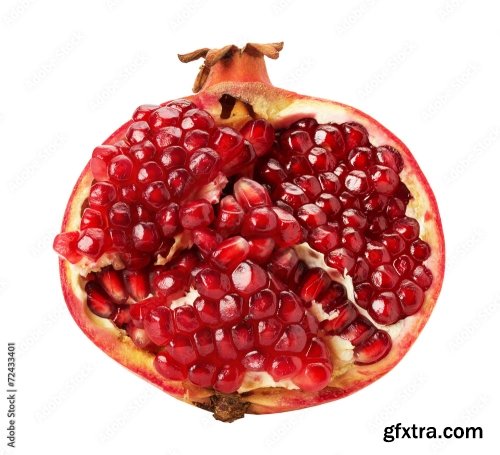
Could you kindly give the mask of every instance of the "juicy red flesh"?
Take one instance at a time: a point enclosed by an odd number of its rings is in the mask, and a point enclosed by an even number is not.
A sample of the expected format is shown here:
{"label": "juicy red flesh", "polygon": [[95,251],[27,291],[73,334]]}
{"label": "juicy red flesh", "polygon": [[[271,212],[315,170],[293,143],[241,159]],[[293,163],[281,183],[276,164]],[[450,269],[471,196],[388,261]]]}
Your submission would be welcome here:
{"label": "juicy red flesh", "polygon": [[[138,347],[156,354],[154,365],[158,372],[170,380],[188,380],[201,387],[211,387],[222,393],[232,393],[241,386],[246,371],[266,372],[276,381],[289,379],[306,392],[326,388],[335,367],[324,339],[335,335],[352,343],[355,363],[362,365],[374,363],[386,357],[393,343],[387,331],[377,329],[371,321],[388,326],[419,311],[434,277],[424,263],[432,253],[428,244],[420,238],[419,222],[405,214],[411,195],[398,176],[405,165],[400,153],[390,146],[371,146],[366,128],[356,123],[318,125],[315,119],[305,118],[280,131],[261,118],[247,123],[239,132],[229,127],[218,127],[211,116],[188,101],[178,100],[159,106],[139,106],[124,139],[114,145],[102,145],[94,150],[90,164],[94,179],[78,232],[59,233],[54,243],[54,249],[72,263],[95,262],[106,253],[119,258],[126,268],[117,272],[110,266],[89,275],[86,286],[88,308],[98,316],[112,320],[117,327],[124,330]],[[355,301],[349,301],[345,287],[322,267],[309,268],[293,248],[303,243],[324,256],[325,265],[352,276]],[[186,249],[170,254],[175,237],[182,233]],[[324,315],[320,321],[313,314],[313,305],[320,305]],[[191,290],[198,292],[196,300],[181,300]],[[164,265],[155,265],[157,257],[173,257]]]}

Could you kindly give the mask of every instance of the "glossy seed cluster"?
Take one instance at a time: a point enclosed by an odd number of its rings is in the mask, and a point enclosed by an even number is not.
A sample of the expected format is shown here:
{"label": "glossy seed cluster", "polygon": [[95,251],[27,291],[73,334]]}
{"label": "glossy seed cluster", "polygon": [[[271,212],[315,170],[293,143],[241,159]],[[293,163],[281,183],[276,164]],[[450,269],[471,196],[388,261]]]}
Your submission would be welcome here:
{"label": "glossy seed cluster", "polygon": [[[335,335],[351,342],[355,363],[369,365],[387,356],[392,344],[389,334],[375,325],[389,326],[419,311],[433,278],[425,263],[431,253],[429,245],[420,238],[419,222],[405,214],[411,195],[399,176],[405,164],[399,152],[390,146],[373,146],[364,127],[358,123],[322,124],[306,117],[279,131],[263,119],[249,121],[240,131],[218,126],[209,114],[184,99],[157,106],[141,106],[136,110],[125,137],[115,144],[96,147],[90,163],[94,181],[82,213],[80,231],[58,234],[54,244],[56,251],[72,263],[118,257],[125,269],[118,271],[109,266],[87,277],[87,306],[98,316],[112,320],[139,347],[155,354],[155,369],[170,380],[184,380],[225,393],[237,391],[247,374],[268,373],[274,381],[289,380],[304,391],[319,391],[327,385],[334,367],[326,340]],[[348,300],[346,289],[323,267],[310,268],[297,254],[294,247],[305,244],[323,255],[326,266],[353,278],[355,302]],[[167,257],[180,233],[186,243],[166,265],[155,265],[158,256]]]}

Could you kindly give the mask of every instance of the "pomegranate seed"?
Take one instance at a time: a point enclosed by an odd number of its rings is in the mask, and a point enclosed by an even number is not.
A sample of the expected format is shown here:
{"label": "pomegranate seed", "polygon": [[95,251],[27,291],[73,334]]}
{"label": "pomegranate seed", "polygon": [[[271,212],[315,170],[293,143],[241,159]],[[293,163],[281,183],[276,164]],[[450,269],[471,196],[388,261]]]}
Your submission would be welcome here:
{"label": "pomegranate seed", "polygon": [[155,293],[161,296],[168,296],[174,294],[183,289],[185,284],[185,280],[180,271],[172,270],[160,270],[152,279],[152,286],[155,291]]}
{"label": "pomegranate seed", "polygon": [[169,199],[170,195],[163,181],[156,181],[147,185],[143,193],[143,198],[149,207],[153,209],[157,209],[164,205]]}
{"label": "pomegranate seed", "polygon": [[278,311],[277,314],[281,321],[282,321],[286,324],[297,323],[303,318],[304,314],[304,310],[301,302],[298,296],[291,291],[282,291],[279,295]]}
{"label": "pomegranate seed", "polygon": [[430,255],[430,249],[429,245],[425,242],[419,239],[417,239],[412,243],[410,248],[410,252],[413,258],[418,261],[421,262],[425,261]]}
{"label": "pomegranate seed", "polygon": [[98,228],[88,228],[81,231],[80,235],[76,244],[76,249],[80,255],[86,256],[95,261],[101,256],[104,251],[105,247],[105,233],[102,229]]}
{"label": "pomegranate seed", "polygon": [[241,317],[243,309],[243,299],[239,296],[230,294],[225,296],[220,300],[219,305],[220,318],[223,323],[228,323],[233,322],[237,320]]}
{"label": "pomegranate seed", "polygon": [[89,208],[88,207],[84,209],[80,225],[80,230],[88,228],[100,228],[104,227],[103,217],[100,211],[95,209]]}
{"label": "pomegranate seed", "polygon": [[264,164],[259,173],[264,181],[269,184],[273,185],[277,185],[281,183],[286,179],[287,175],[285,171],[281,165],[277,160],[271,158]]}
{"label": "pomegranate seed", "polygon": [[341,188],[341,183],[338,177],[335,173],[331,172],[327,172],[323,173],[320,173],[318,176],[322,189],[326,192],[332,194],[338,194]]}
{"label": "pomegranate seed", "polygon": [[270,238],[255,238],[249,240],[248,243],[249,247],[248,256],[249,259],[258,264],[267,264],[273,252],[275,245],[275,241]]}
{"label": "pomegranate seed", "polygon": [[229,365],[224,365],[219,371],[214,382],[213,387],[218,392],[227,394],[235,392],[241,385],[244,375],[242,370],[237,366],[233,364]]}
{"label": "pomegranate seed", "polygon": [[350,228],[344,228],[342,232],[341,242],[343,246],[355,253],[361,252],[365,246],[365,242],[364,237],[358,230],[348,227]]}
{"label": "pomegranate seed", "polygon": [[94,177],[97,181],[107,181],[109,177],[107,170],[109,163],[114,156],[118,155],[119,151],[118,151],[117,147],[110,145],[102,145],[95,148],[92,154],[92,157],[90,161],[90,166],[92,173]]}
{"label": "pomegranate seed", "polygon": [[166,127],[171,126],[178,126],[180,119],[181,113],[176,109],[168,106],[164,106],[157,109],[149,115],[148,124],[149,122],[150,127],[156,130]]}
{"label": "pomegranate seed", "polygon": [[407,255],[404,254],[395,259],[393,263],[394,267],[401,277],[402,276],[409,276],[411,273],[414,267],[414,261]]}
{"label": "pomegranate seed", "polygon": [[297,217],[301,220],[304,227],[309,228],[313,228],[322,225],[326,223],[327,219],[326,215],[321,208],[314,204],[306,204],[297,209]]}
{"label": "pomegranate seed", "polygon": [[366,170],[370,166],[372,159],[372,153],[370,148],[366,147],[357,147],[350,151],[347,159],[351,168],[361,170]]}
{"label": "pomegranate seed", "polygon": [[376,329],[371,323],[370,321],[362,316],[358,316],[339,336],[349,341],[353,346],[357,346],[365,341],[372,335],[373,335]]}
{"label": "pomegranate seed", "polygon": [[131,178],[133,169],[133,163],[131,159],[124,155],[118,155],[112,158],[108,166],[108,174],[111,181],[118,184],[128,181]]}
{"label": "pomegranate seed", "polygon": [[236,348],[240,351],[247,351],[253,347],[254,343],[254,339],[253,328],[249,323],[244,321],[234,326],[231,331],[232,335],[233,342]]}
{"label": "pomegranate seed", "polygon": [[140,106],[133,112],[132,119],[135,121],[144,120],[148,120],[152,112],[159,108],[159,105],[145,104]]}
{"label": "pomegranate seed", "polygon": [[173,328],[172,313],[170,309],[165,306],[158,306],[145,314],[143,322],[145,331],[151,341],[158,346],[165,346],[171,339],[174,332]]}
{"label": "pomegranate seed", "polygon": [[369,173],[372,184],[375,190],[379,193],[389,195],[393,194],[400,182],[399,177],[397,173],[391,169],[384,166],[376,165],[369,168]]}
{"label": "pomegranate seed", "polygon": [[122,202],[116,202],[111,208],[109,212],[109,220],[112,225],[125,228],[130,227],[132,220],[130,211],[130,207],[126,203]]}
{"label": "pomegranate seed", "polygon": [[115,270],[111,267],[106,267],[96,274],[98,282],[99,282],[104,290],[114,303],[120,304],[125,303],[128,297],[121,275]]}
{"label": "pomegranate seed", "polygon": [[365,252],[364,254],[366,258],[369,265],[373,268],[375,268],[383,264],[390,263],[391,257],[388,250],[382,242],[376,241],[372,241],[367,243]]}
{"label": "pomegranate seed", "polygon": [[116,199],[116,191],[115,187],[111,184],[106,182],[97,182],[91,186],[90,190],[89,199],[89,203],[91,207],[105,207],[111,205]]}
{"label": "pomegranate seed", "polygon": [[353,268],[355,264],[355,258],[352,252],[345,248],[338,248],[330,251],[325,257],[325,262],[328,266],[333,268],[337,270],[342,274],[346,273],[350,273]]}
{"label": "pomegranate seed", "polygon": [[231,290],[231,284],[228,276],[214,269],[208,268],[203,268],[195,277],[194,284],[201,296],[210,299],[220,299]]}
{"label": "pomegranate seed", "polygon": [[308,132],[303,130],[286,130],[280,137],[280,143],[284,150],[291,154],[295,153],[300,154],[304,154],[308,152],[314,145],[314,144]]}
{"label": "pomegranate seed", "polygon": [[346,188],[351,194],[356,195],[361,195],[365,194],[369,191],[370,187],[368,179],[366,173],[360,170],[352,170],[346,175],[344,184]]}
{"label": "pomegranate seed", "polygon": [[238,231],[244,217],[244,212],[242,208],[235,199],[233,196],[226,196],[221,200],[216,222],[217,231],[224,235],[229,235]]}
{"label": "pomegranate seed", "polygon": [[132,340],[135,345],[140,349],[145,350],[149,350],[155,347],[147,335],[144,329],[139,328],[129,323],[126,328],[127,334]]}
{"label": "pomegranate seed", "polygon": [[190,173],[185,169],[174,169],[167,174],[166,179],[167,186],[171,195],[172,199],[181,200],[191,189],[193,184],[193,180]]}
{"label": "pomegranate seed", "polygon": [[386,213],[389,218],[389,219],[394,220],[400,218],[404,216],[406,210],[406,206],[405,205],[400,199],[396,198],[391,198],[387,203],[386,209]]}
{"label": "pomegranate seed", "polygon": [[197,358],[197,354],[191,342],[190,338],[184,335],[179,334],[175,334],[169,341],[166,347],[166,351],[172,358],[175,361],[182,365],[188,365],[193,363]]}
{"label": "pomegranate seed", "polygon": [[157,147],[161,149],[168,147],[172,145],[176,145],[181,137],[182,133],[181,128],[169,126],[171,127],[167,127],[159,129],[153,137],[154,142]]}
{"label": "pomegranate seed", "polygon": [[352,272],[352,279],[355,284],[366,281],[368,279],[370,270],[368,263],[363,257],[358,257],[355,265]]}
{"label": "pomegranate seed", "polygon": [[305,313],[305,314],[300,324],[308,333],[316,334],[317,333],[319,329],[319,325],[318,321],[315,316],[309,313]]}
{"label": "pomegranate seed", "polygon": [[136,121],[131,124],[128,129],[125,135],[126,139],[132,144],[135,144],[141,142],[146,139],[146,137],[149,132],[150,128],[148,123],[144,121]]}
{"label": "pomegranate seed", "polygon": [[315,337],[311,339],[305,352],[308,360],[315,359],[327,359],[329,355],[326,347],[324,343],[321,339]]}
{"label": "pomegranate seed", "polygon": [[262,346],[271,346],[277,341],[280,336],[282,332],[282,324],[275,318],[268,318],[270,319],[263,320],[258,323],[258,343]]}
{"label": "pomegranate seed", "polygon": [[254,207],[246,215],[243,222],[241,230],[242,234],[246,236],[253,236],[272,235],[276,230],[278,226],[278,219],[274,211],[268,207]]}
{"label": "pomegranate seed", "polygon": [[184,115],[181,124],[182,129],[187,130],[196,129],[207,130],[212,130],[215,126],[215,122],[211,115],[205,111],[197,108],[188,110]]}
{"label": "pomegranate seed", "polygon": [[150,297],[140,302],[130,306],[130,314],[133,324],[139,328],[143,328],[143,322],[147,314],[155,308],[161,306],[164,302],[163,298],[154,297]]}
{"label": "pomegranate seed", "polygon": [[345,143],[345,147],[347,151],[349,151],[356,147],[368,145],[368,134],[364,126],[357,123],[352,122],[348,122],[341,125],[341,130],[342,130]]}
{"label": "pomegranate seed", "polygon": [[412,279],[418,286],[424,290],[429,289],[433,281],[433,276],[431,271],[427,267],[420,265],[415,268],[413,272]]}
{"label": "pomegranate seed", "polygon": [[169,237],[174,235],[177,231],[179,227],[179,218],[178,216],[179,208],[178,204],[174,203],[170,203],[159,210],[156,214],[156,222],[165,237]]}
{"label": "pomegranate seed", "polygon": [[236,267],[231,276],[232,282],[235,289],[243,296],[249,296],[265,288],[268,281],[267,273],[259,266],[249,261],[244,261]]}
{"label": "pomegranate seed", "polygon": [[317,299],[317,303],[323,307],[324,311],[329,312],[344,303],[347,297],[347,292],[345,288],[341,283],[335,282],[331,282],[329,288]]}
{"label": "pomegranate seed", "polygon": [[264,371],[265,367],[265,356],[258,351],[251,351],[245,355],[241,362],[245,369],[251,371]]}
{"label": "pomegranate seed", "polygon": [[342,214],[342,221],[344,226],[362,230],[366,227],[367,223],[367,219],[365,215],[360,211],[353,208],[345,210]]}
{"label": "pomegranate seed", "polygon": [[134,184],[130,184],[132,185],[127,185],[122,187],[120,190],[121,195],[121,199],[125,202],[131,204],[136,203],[139,199],[139,192],[136,185]]}
{"label": "pomegranate seed", "polygon": [[304,329],[299,325],[295,324],[291,324],[285,328],[282,335],[275,345],[275,350],[279,352],[280,351],[293,352],[297,353],[303,351],[306,345],[307,339],[307,335]]}
{"label": "pomegranate seed", "polygon": [[241,262],[245,260],[249,252],[249,244],[243,237],[237,236],[225,240],[216,247],[212,253],[211,261],[223,271],[231,271]]}
{"label": "pomegranate seed", "polygon": [[269,270],[282,280],[287,281],[292,273],[296,269],[299,259],[296,252],[292,248],[287,248],[276,252],[268,266]]}
{"label": "pomegranate seed", "polygon": [[346,191],[343,191],[338,197],[341,202],[342,206],[346,209],[353,208],[359,209],[360,207],[360,203],[358,198],[350,193]]}
{"label": "pomegranate seed", "polygon": [[220,328],[216,330],[214,335],[216,348],[217,350],[218,356],[222,361],[235,360],[238,356],[237,351],[232,341],[232,337],[228,330]]}
{"label": "pomegranate seed", "polygon": [[191,157],[189,163],[189,168],[193,176],[201,183],[207,183],[215,178],[220,168],[220,157],[215,151],[209,148],[200,148]]}
{"label": "pomegranate seed", "polygon": [[267,153],[267,152],[271,147],[274,141],[274,128],[270,123],[263,119],[258,119],[247,122],[240,131],[240,134],[252,144],[258,157],[261,156]]}
{"label": "pomegranate seed", "polygon": [[380,266],[375,269],[371,276],[371,281],[374,286],[379,289],[392,289],[396,286],[399,281],[399,275],[394,267],[390,265],[385,264]]}
{"label": "pomegranate seed", "polygon": [[390,254],[394,256],[398,255],[404,250],[406,246],[404,240],[399,234],[395,233],[385,233],[381,235],[381,241],[385,246]]}
{"label": "pomegranate seed", "polygon": [[191,306],[187,305],[183,305],[178,307],[173,310],[173,314],[175,325],[178,330],[183,333],[190,334],[196,331],[200,326],[196,313],[195,309]]}
{"label": "pomegranate seed", "polygon": [[379,324],[388,325],[393,324],[399,320],[401,316],[401,309],[396,295],[392,292],[382,292],[375,297],[369,304],[368,311],[373,320]]}
{"label": "pomegranate seed", "polygon": [[171,146],[164,149],[159,156],[159,160],[164,169],[167,170],[186,166],[187,154],[183,148],[179,146]]}
{"label": "pomegranate seed", "polygon": [[388,222],[386,218],[381,215],[379,215],[372,218],[371,222],[368,227],[367,233],[371,238],[376,237],[378,238],[383,232],[387,230],[388,226]]}
{"label": "pomegranate seed", "polygon": [[160,243],[159,239],[159,235],[155,224],[151,222],[141,222],[132,227],[132,240],[135,248],[140,251],[147,252],[152,252],[156,251]]}
{"label": "pomegranate seed", "polygon": [[342,206],[338,198],[335,196],[328,193],[322,193],[317,199],[315,203],[318,207],[320,207],[323,211],[330,219],[336,216],[340,211]]}
{"label": "pomegranate seed", "polygon": [[367,365],[375,363],[385,357],[389,352],[392,345],[392,341],[386,331],[378,330],[369,338],[354,349],[355,364]]}
{"label": "pomegranate seed", "polygon": [[176,99],[178,100],[173,100],[166,103],[164,103],[164,105],[172,107],[183,113],[187,111],[196,107],[195,104],[185,99]]}
{"label": "pomegranate seed", "polygon": [[302,189],[311,200],[317,197],[321,193],[322,189],[319,181],[316,176],[310,175],[303,175],[294,179],[294,183]]}
{"label": "pomegranate seed", "polygon": [[87,305],[90,310],[95,314],[100,317],[109,319],[113,314],[116,310],[116,306],[112,302],[109,297],[106,293],[98,283],[94,281],[89,281],[85,286],[85,291],[87,295]]}
{"label": "pomegranate seed", "polygon": [[[205,327],[201,329],[193,335],[193,339],[197,350],[200,356],[205,357],[211,355],[215,351],[215,347],[211,330]],[[200,312],[197,313],[200,315]]]}
{"label": "pomegranate seed", "polygon": [[285,247],[295,245],[299,243],[302,239],[302,232],[300,226],[298,222],[294,216],[282,209],[277,207],[273,207],[272,209],[277,217],[278,236],[277,240],[280,246]]}
{"label": "pomegranate seed", "polygon": [[192,233],[193,242],[204,256],[207,257],[215,250],[223,238],[217,233],[213,230],[205,228],[195,229]]}
{"label": "pomegranate seed", "polygon": [[338,128],[332,125],[320,125],[316,130],[314,136],[314,141],[316,145],[320,146],[333,153],[334,157],[340,158],[344,156],[345,149],[345,145],[344,140],[340,131]]}
{"label": "pomegranate seed", "polygon": [[288,182],[283,182],[277,190],[279,199],[280,199],[295,209],[298,209],[298,207],[305,204],[309,202],[309,200],[306,195],[304,191],[296,185]]}
{"label": "pomegranate seed", "polygon": [[137,176],[137,180],[141,183],[145,184],[150,183],[154,181],[162,181],[164,177],[164,174],[161,167],[154,161],[150,161],[142,164],[138,171]]}
{"label": "pomegranate seed", "polygon": [[139,143],[134,145],[130,147],[130,151],[129,152],[132,159],[139,163],[147,162],[148,161],[152,161],[155,157],[156,149],[153,143],[148,140]]}
{"label": "pomegranate seed", "polygon": [[414,219],[409,217],[405,217],[395,221],[393,225],[393,229],[403,237],[405,241],[410,242],[414,240],[418,237],[420,229],[418,222]]}
{"label": "pomegranate seed", "polygon": [[354,294],[357,304],[364,309],[368,308],[369,303],[371,299],[373,292],[373,288],[370,283],[359,283],[354,288]]}
{"label": "pomegranate seed", "polygon": [[374,213],[379,213],[383,211],[386,207],[388,202],[388,196],[374,192],[365,197],[365,198],[362,202],[363,207],[365,211],[369,214]]}
{"label": "pomegranate seed", "polygon": [[331,283],[331,280],[327,272],[320,268],[312,268],[307,271],[302,279],[301,285],[298,290],[298,294],[305,303],[310,303],[320,297],[323,292],[325,292]]}
{"label": "pomegranate seed", "polygon": [[325,224],[315,228],[309,233],[308,240],[309,245],[314,249],[322,253],[326,253],[331,250],[335,248],[339,243],[339,236],[338,227],[334,225],[330,224]]}
{"label": "pomegranate seed", "polygon": [[305,367],[301,373],[293,378],[293,382],[302,390],[305,392],[316,392],[325,388],[330,383],[332,371],[330,365],[320,362],[315,362],[307,365]]}
{"label": "pomegranate seed", "polygon": [[207,226],[214,220],[214,213],[212,205],[204,199],[198,199],[196,200],[186,202],[181,205],[179,213],[179,218],[182,226],[186,229],[194,229]]}
{"label": "pomegranate seed", "polygon": [[321,322],[320,325],[325,332],[333,335],[337,334],[341,332],[355,320],[358,315],[357,311],[353,304],[349,301],[345,301],[344,303],[338,306],[331,311],[329,315],[330,318]]}
{"label": "pomegranate seed", "polygon": [[409,316],[415,313],[422,307],[424,300],[424,293],[420,287],[412,281],[408,280],[403,280],[400,285],[397,291],[397,295],[401,304],[402,309],[405,315]]}
{"label": "pomegranate seed", "polygon": [[144,272],[140,271],[136,271],[124,269],[123,272],[123,278],[124,282],[127,292],[136,302],[144,299],[150,294],[149,280],[147,276]]}
{"label": "pomegranate seed", "polygon": [[310,132],[314,130],[318,126],[318,122],[313,118],[308,117],[310,118],[305,118],[295,121],[291,126],[292,129],[302,129]]}
{"label": "pomegranate seed", "polygon": [[185,368],[174,361],[168,356],[163,352],[161,352],[156,355],[154,362],[154,366],[157,371],[162,375],[168,379],[173,380],[182,380],[186,379],[186,373]]}
{"label": "pomegranate seed", "polygon": [[382,146],[376,148],[375,158],[377,162],[381,165],[391,168],[394,172],[399,173],[403,170],[404,164],[403,160],[400,154],[397,150],[392,147],[388,146]]}
{"label": "pomegranate seed", "polygon": [[250,317],[257,320],[266,318],[272,316],[276,313],[277,305],[277,301],[276,296],[274,292],[268,289],[265,289],[251,296],[249,300],[249,308],[248,313]]}
{"label": "pomegranate seed", "polygon": [[148,210],[142,205],[141,204],[137,204],[132,206],[132,218],[134,221],[141,222],[145,222],[152,221],[153,217],[152,213]]}
{"label": "pomegranate seed", "polygon": [[314,171],[319,173],[331,171],[335,168],[336,164],[336,160],[333,154],[327,150],[321,147],[313,147],[307,156],[307,158]]}
{"label": "pomegranate seed", "polygon": [[286,165],[286,169],[288,173],[291,177],[297,177],[303,175],[309,175],[314,173],[314,170],[309,161],[307,157],[299,155],[292,155],[289,159]]}
{"label": "pomegranate seed", "polygon": [[184,139],[182,144],[185,149],[191,152],[196,150],[202,147],[206,147],[209,145],[210,135],[205,131],[199,130],[197,129],[189,131],[185,134]]}
{"label": "pomegranate seed", "polygon": [[295,356],[286,355],[282,355],[274,358],[268,370],[269,373],[275,381],[278,381],[294,377],[302,368],[302,362],[299,357]]}
{"label": "pomegranate seed", "polygon": [[200,362],[193,365],[189,368],[188,375],[188,379],[194,384],[200,387],[204,387],[206,388],[211,387],[214,381],[215,377],[216,370],[215,366],[209,363],[204,362]]}
{"label": "pomegranate seed", "polygon": [[218,152],[224,163],[227,163],[234,159],[244,149],[243,137],[235,129],[228,127],[220,127],[214,133],[212,139],[213,148]]}
{"label": "pomegranate seed", "polygon": [[254,207],[269,206],[271,205],[271,200],[267,191],[263,186],[256,182],[247,178],[240,178],[234,185],[234,192],[236,199],[243,209],[249,209]]}

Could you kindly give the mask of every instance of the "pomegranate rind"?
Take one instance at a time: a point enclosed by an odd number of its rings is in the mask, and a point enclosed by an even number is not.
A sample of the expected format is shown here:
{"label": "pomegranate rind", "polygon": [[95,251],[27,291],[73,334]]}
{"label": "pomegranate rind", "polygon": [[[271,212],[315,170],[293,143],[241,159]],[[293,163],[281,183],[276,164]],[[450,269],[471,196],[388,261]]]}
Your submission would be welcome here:
{"label": "pomegranate rind", "polygon": [[[433,285],[427,290],[424,304],[418,313],[403,320],[399,333],[393,340],[393,346],[389,354],[382,360],[372,365],[359,365],[349,363],[339,371],[335,370],[329,385],[321,391],[309,393],[278,387],[257,388],[246,393],[239,398],[249,404],[247,413],[263,414],[281,412],[313,406],[342,398],[372,383],[390,371],[408,351],[427,322],[436,303],[443,280],[445,261],[445,247],[442,227],[436,200],[430,186],[413,156],[406,146],[388,130],[363,112],[346,105],[318,98],[307,97],[259,82],[223,82],[209,87],[196,95],[185,97],[208,111],[216,118],[220,118],[221,108],[219,100],[224,93],[252,107],[257,116],[267,119],[277,128],[285,126],[297,119],[307,116],[315,117],[320,123],[353,121],[365,125],[370,135],[370,142],[375,145],[390,145],[399,150],[405,160],[405,168],[400,176],[414,195],[408,206],[409,213],[420,221],[421,237],[432,247],[432,255],[425,263],[434,275]],[[178,399],[209,409],[213,390],[196,387],[188,381],[171,381],[158,374],[153,365],[154,355],[136,347],[123,331],[119,330],[109,321],[93,315],[88,309],[80,275],[74,266],[60,258],[60,272],[63,294],[70,312],[78,325],[94,344],[119,363]],[[79,229],[82,204],[88,195],[92,179],[89,166],[87,164],[74,188],[66,209],[61,232]],[[237,102],[231,116],[222,122],[238,128],[249,119],[248,111]],[[131,122],[127,122],[106,140],[104,144],[112,144],[123,138],[125,132]]]}

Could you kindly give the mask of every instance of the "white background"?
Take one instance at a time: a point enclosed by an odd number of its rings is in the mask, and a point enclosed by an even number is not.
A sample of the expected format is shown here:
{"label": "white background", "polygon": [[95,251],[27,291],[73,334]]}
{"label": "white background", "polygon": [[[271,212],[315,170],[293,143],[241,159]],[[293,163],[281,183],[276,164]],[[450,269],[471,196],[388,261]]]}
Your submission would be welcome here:
{"label": "white background", "polygon": [[[28,455],[36,453],[181,455],[195,453],[269,454],[316,453],[336,455],[357,453],[454,454],[471,453],[496,454],[500,453],[498,372],[499,280],[498,212],[500,152],[498,13],[496,1],[448,0],[409,2],[383,0],[311,2],[288,0],[253,2],[190,0],[183,2],[115,0],[70,2],[66,1],[4,0],[0,6],[0,188],[1,200],[0,299],[1,303],[0,452]],[[171,398],[130,373],[104,355],[80,332],[66,309],[60,290],[56,256],[51,249],[52,238],[58,231],[68,195],[93,148],[126,120],[138,104],[159,102],[189,94],[199,64],[182,65],[175,55],[202,47],[285,40],[281,58],[268,64],[271,80],[278,86],[351,104],[374,116],[406,142],[420,163],[434,189],[440,206],[447,244],[447,271],[443,290],[433,316],[413,349],[389,375],[347,399],[307,410],[272,416],[251,416],[230,425],[214,421],[210,415]],[[403,440],[383,443],[383,428],[398,422],[428,426],[483,426],[484,440]],[[6,341],[18,343],[18,448],[14,451],[6,448]]]}

